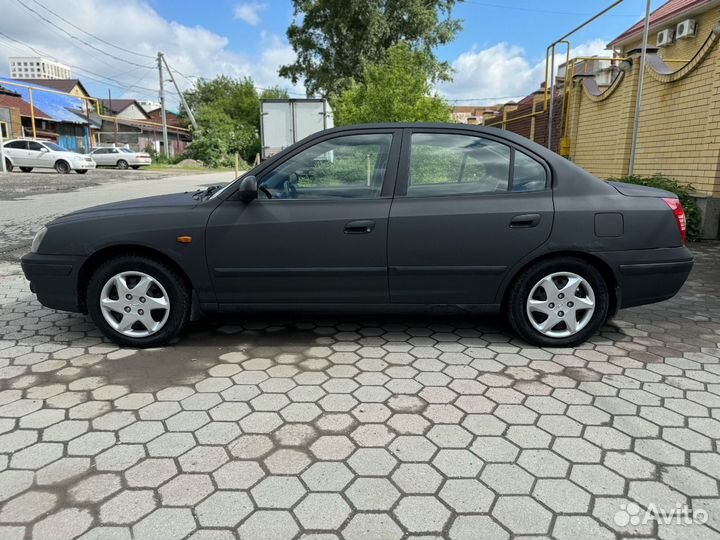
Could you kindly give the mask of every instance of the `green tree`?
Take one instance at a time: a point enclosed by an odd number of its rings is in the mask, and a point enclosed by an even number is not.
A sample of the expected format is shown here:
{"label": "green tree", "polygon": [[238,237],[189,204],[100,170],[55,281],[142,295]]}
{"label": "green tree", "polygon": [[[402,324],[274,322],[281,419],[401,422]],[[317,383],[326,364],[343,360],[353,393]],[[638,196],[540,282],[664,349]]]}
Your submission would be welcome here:
{"label": "green tree", "polygon": [[260,148],[259,134],[260,118],[260,99],[288,98],[287,91],[277,86],[263,90],[260,96],[251,78],[237,79],[226,76],[220,76],[212,80],[197,80],[192,88],[184,93],[188,105],[194,112],[199,128],[193,131],[193,140],[187,151],[188,156],[202,161],[211,166],[232,163],[236,152],[246,161],[252,161]]}
{"label": "green tree", "polygon": [[354,82],[333,101],[335,123],[339,125],[384,122],[448,122],[450,118],[450,106],[431,89],[432,61],[425,53],[412,51],[408,44],[397,44],[388,51],[387,59],[378,65],[367,65],[363,72],[361,82]]}
{"label": "green tree", "polygon": [[308,93],[330,96],[349,86],[352,80],[360,81],[366,64],[378,64],[385,59],[388,49],[401,42],[409,43],[414,51],[424,53],[429,61],[429,73],[432,81],[448,79],[451,71],[448,63],[439,61],[432,52],[435,47],[450,42],[461,28],[460,21],[451,17],[452,8],[459,0],[293,0],[295,17],[301,19],[301,23],[293,22],[287,30],[287,36],[297,55],[296,62],[280,67],[280,75],[296,83],[303,78]]}

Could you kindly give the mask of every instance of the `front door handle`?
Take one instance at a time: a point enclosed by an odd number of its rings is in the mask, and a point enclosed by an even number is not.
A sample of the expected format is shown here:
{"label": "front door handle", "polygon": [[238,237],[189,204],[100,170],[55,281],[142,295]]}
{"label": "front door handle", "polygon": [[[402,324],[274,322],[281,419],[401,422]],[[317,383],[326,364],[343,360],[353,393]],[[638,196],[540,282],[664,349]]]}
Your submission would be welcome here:
{"label": "front door handle", "polygon": [[525,214],[523,215],[519,215],[512,218],[510,224],[510,228],[528,228],[535,227],[539,224],[541,220],[541,216],[538,214]]}
{"label": "front door handle", "polygon": [[344,230],[345,234],[369,234],[374,230],[375,226],[375,222],[370,220],[360,220],[356,221],[352,221],[345,224]]}

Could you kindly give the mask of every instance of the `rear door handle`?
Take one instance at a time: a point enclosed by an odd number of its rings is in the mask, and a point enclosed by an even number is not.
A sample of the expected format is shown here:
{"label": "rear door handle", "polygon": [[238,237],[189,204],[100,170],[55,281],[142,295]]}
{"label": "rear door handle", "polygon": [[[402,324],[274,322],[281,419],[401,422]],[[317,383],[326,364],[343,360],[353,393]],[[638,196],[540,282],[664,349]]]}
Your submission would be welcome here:
{"label": "rear door handle", "polygon": [[541,216],[538,214],[526,214],[522,215],[519,215],[512,218],[510,224],[510,228],[529,228],[537,226],[541,220]]}
{"label": "rear door handle", "polygon": [[375,226],[375,222],[370,220],[360,220],[356,221],[352,221],[345,224],[344,230],[345,234],[369,234],[374,230]]}

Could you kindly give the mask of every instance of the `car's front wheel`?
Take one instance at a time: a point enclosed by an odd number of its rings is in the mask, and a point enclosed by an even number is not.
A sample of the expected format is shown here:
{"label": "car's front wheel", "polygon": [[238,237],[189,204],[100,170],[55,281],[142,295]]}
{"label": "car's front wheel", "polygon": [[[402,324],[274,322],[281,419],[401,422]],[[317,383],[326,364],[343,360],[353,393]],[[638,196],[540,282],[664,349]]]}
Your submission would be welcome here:
{"label": "car's front wheel", "polygon": [[71,169],[69,164],[66,161],[60,160],[56,162],[54,167],[57,173],[62,174],[67,174],[69,173]]}
{"label": "car's front wheel", "polygon": [[540,346],[557,347],[570,347],[582,343],[594,335],[607,318],[609,306],[609,289],[601,273],[589,263],[581,259],[569,257],[563,257],[542,261],[527,268],[518,278],[511,291],[508,304],[510,322],[515,331],[526,341]]}
{"label": "car's front wheel", "polygon": [[171,267],[157,260],[142,256],[127,255],[111,259],[101,265],[90,278],[87,289],[87,306],[89,314],[104,334],[119,345],[140,348],[162,346],[181,333],[189,318],[191,302],[189,288],[184,279]]}
{"label": "car's front wheel", "polygon": [[5,158],[5,163],[6,171],[8,172],[12,172],[14,167],[10,160],[6,159]]}
{"label": "car's front wheel", "polygon": [[78,174],[85,174],[89,171],[86,169],[77,169],[76,172]]}
{"label": "car's front wheel", "polygon": [[21,167],[20,170],[25,173],[29,173],[32,172],[33,168],[31,167]]}

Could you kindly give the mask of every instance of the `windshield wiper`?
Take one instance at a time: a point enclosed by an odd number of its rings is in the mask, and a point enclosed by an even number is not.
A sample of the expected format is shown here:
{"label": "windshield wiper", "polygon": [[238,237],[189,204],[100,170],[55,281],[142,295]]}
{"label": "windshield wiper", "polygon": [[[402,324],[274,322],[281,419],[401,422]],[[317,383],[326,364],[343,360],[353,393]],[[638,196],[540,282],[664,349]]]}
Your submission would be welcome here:
{"label": "windshield wiper", "polygon": [[199,200],[209,197],[214,192],[222,187],[222,185],[215,185],[207,187],[205,190],[197,190],[193,196],[194,199]]}

